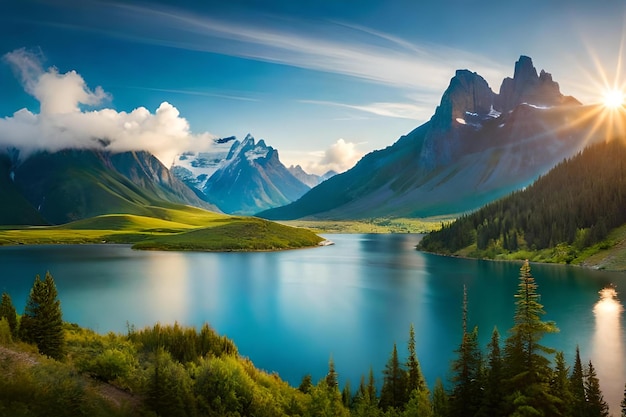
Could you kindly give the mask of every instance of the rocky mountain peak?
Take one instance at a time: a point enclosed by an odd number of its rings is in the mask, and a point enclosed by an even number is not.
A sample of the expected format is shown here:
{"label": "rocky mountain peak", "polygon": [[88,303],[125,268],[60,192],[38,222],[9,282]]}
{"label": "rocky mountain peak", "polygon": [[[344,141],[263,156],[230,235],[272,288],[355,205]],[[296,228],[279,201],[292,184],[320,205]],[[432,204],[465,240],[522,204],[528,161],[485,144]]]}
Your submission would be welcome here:
{"label": "rocky mountain peak", "polygon": [[463,70],[457,70],[455,75],[451,80],[449,86],[443,94],[440,105],[437,108],[431,122],[435,128],[445,129],[452,125],[455,120],[465,118],[466,113],[485,115],[489,113],[494,99],[494,94],[485,80],[478,74],[465,69]]}
{"label": "rocky mountain peak", "polygon": [[495,101],[494,108],[501,112],[508,112],[514,109],[519,104],[526,103],[538,106],[544,106],[549,107],[566,103],[573,100],[561,94],[558,83],[554,82],[551,74],[541,70],[540,74],[538,75],[531,58],[522,55],[515,64],[514,77],[504,79],[501,85],[499,94]]}

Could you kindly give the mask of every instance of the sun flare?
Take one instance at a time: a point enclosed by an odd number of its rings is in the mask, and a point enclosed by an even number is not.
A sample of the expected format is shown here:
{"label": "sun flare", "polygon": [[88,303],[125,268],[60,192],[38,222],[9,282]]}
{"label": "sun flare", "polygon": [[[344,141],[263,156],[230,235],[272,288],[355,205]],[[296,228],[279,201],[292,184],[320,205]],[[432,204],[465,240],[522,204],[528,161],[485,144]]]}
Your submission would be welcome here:
{"label": "sun flare", "polygon": [[615,109],[624,106],[624,101],[625,99],[624,92],[618,89],[612,89],[614,90],[609,90],[604,93],[603,98],[603,102],[604,106],[608,108]]}

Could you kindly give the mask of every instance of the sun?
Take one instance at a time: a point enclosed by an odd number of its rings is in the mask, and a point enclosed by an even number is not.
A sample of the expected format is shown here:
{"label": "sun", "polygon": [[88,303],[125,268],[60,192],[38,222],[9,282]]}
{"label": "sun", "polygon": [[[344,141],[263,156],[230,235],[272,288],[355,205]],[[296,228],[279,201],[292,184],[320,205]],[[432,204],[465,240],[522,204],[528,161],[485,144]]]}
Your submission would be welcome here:
{"label": "sun", "polygon": [[603,95],[603,105],[610,109],[616,109],[624,106],[625,96],[624,91],[617,89],[613,89],[611,90],[607,90]]}

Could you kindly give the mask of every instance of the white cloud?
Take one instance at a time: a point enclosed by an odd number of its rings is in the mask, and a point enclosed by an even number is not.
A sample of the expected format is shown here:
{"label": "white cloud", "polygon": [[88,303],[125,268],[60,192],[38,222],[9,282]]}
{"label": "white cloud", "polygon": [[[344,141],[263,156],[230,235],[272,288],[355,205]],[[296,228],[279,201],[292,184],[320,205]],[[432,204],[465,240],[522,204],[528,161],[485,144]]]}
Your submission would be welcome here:
{"label": "white cloud", "polygon": [[362,105],[354,105],[336,102],[316,100],[302,100],[299,102],[306,103],[332,106],[352,109],[381,116],[396,118],[401,118],[415,120],[426,120],[432,112],[432,108],[425,107],[410,103],[400,103],[380,102]]}
{"label": "white cloud", "polygon": [[363,152],[357,149],[358,144],[353,142],[347,142],[343,139],[339,139],[327,149],[316,153],[310,154],[315,160],[307,163],[303,165],[303,169],[307,172],[321,175],[331,170],[340,173],[352,168],[363,156]]}
{"label": "white cloud", "polygon": [[37,150],[56,151],[67,148],[94,149],[104,149],[116,152],[143,150],[151,152],[168,167],[178,153],[188,150],[203,150],[210,146],[214,136],[208,133],[197,135],[191,133],[187,120],[181,117],[178,110],[169,103],[164,102],[152,113],[144,107],[139,107],[128,113],[107,108],[93,111],[82,111],[78,105],[97,105],[110,96],[99,86],[93,91],[88,89],[82,77],[75,70],[61,75],[56,68],[43,69],[40,56],[21,49],[5,55],[4,60],[10,64],[20,78],[26,91],[40,101],[41,111],[37,114],[25,109],[18,110],[13,116],[0,119],[0,148],[18,148],[24,156]]}

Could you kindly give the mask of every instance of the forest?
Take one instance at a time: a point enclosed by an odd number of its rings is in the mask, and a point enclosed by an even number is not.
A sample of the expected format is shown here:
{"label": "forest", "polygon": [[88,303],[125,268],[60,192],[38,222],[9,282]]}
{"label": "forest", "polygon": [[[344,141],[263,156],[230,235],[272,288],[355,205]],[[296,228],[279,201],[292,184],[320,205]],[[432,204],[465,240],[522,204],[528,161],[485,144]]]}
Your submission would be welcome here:
{"label": "forest", "polygon": [[419,247],[424,250],[438,253],[453,254],[470,246],[475,252],[465,253],[470,256],[494,258],[499,254],[523,251],[535,251],[552,248],[555,262],[570,263],[584,250],[603,242],[610,231],[626,223],[626,165],[626,145],[619,139],[590,146],[575,156],[564,161],[525,189],[489,204],[473,213],[462,216],[453,223],[442,225],[442,229],[425,236]]}
{"label": "forest", "polygon": [[[428,417],[477,416],[565,416],[586,417],[609,416],[608,406],[603,397],[595,369],[591,361],[583,363],[578,348],[571,367],[562,353],[540,343],[543,335],[558,331],[555,323],[544,321],[538,286],[527,260],[520,269],[513,324],[503,341],[497,328],[493,329],[490,341],[485,348],[478,345],[478,329],[468,322],[468,293],[464,290],[459,345],[454,347],[456,356],[451,365],[451,379],[445,383],[439,377],[430,388],[422,373],[416,351],[416,333],[411,325],[405,352],[399,353],[397,344],[393,345],[379,385],[371,367],[353,388],[348,381],[342,388],[331,356],[326,377],[316,381],[306,374],[298,387],[292,387],[277,375],[258,370],[250,360],[241,356],[232,341],[217,334],[207,323],[199,329],[179,325],[156,325],[138,330],[129,324],[127,334],[101,334],[63,321],[61,307],[53,277],[48,272],[43,280],[36,276],[22,315],[17,313],[9,294],[3,293],[0,305],[0,416],[191,416],[418,416]],[[626,386],[620,416],[626,417]]]}

